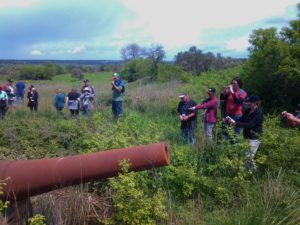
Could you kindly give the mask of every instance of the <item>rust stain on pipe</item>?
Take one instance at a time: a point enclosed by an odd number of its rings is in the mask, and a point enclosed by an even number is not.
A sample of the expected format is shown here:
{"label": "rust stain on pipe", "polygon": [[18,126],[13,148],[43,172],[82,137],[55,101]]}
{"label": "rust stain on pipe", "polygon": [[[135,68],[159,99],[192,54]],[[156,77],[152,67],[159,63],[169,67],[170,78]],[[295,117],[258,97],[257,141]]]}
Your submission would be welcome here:
{"label": "rust stain on pipe", "polygon": [[127,160],[131,163],[130,171],[139,171],[159,167],[166,166],[170,164],[169,154],[167,144],[163,142],[162,143],[152,144],[141,146],[103,151],[96,153],[87,154],[57,158],[36,160],[22,160],[10,161],[0,160],[0,181],[9,177],[2,199],[19,200],[60,188],[72,185],[106,178],[116,176],[121,169],[119,163],[122,160]]}

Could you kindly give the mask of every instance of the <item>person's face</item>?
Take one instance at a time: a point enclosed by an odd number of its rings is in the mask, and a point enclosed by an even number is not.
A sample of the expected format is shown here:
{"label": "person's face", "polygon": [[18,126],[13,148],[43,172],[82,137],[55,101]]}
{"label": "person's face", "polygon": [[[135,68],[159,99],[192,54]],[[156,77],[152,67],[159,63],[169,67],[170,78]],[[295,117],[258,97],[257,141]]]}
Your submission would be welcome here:
{"label": "person's face", "polygon": [[211,97],[215,94],[212,92],[208,92],[208,96]]}
{"label": "person's face", "polygon": [[85,81],[84,84],[85,86],[89,86],[89,81]]}
{"label": "person's face", "polygon": [[233,88],[233,89],[237,89],[239,86],[238,87],[238,82],[235,80],[234,79],[231,83],[231,84]]}

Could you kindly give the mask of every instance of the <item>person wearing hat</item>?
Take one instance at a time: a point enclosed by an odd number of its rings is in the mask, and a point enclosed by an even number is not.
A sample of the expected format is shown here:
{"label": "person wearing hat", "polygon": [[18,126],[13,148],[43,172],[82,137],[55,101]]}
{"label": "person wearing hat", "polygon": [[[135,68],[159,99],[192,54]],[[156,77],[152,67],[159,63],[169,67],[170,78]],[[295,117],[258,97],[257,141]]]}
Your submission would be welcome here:
{"label": "person wearing hat", "polygon": [[189,141],[190,144],[193,145],[195,144],[195,130],[197,126],[197,111],[191,110],[192,107],[196,106],[196,102],[194,100],[190,99],[189,95],[186,93],[181,93],[183,94],[179,95],[180,101],[177,108],[179,115],[178,115],[181,122],[181,136],[184,143],[186,143]]}
{"label": "person wearing hat", "polygon": [[300,104],[298,104],[298,105],[295,111],[296,111],[297,115],[295,116],[291,113],[286,112],[288,111],[283,111],[282,114],[283,118],[287,119],[291,126],[293,126],[300,125]]}
{"label": "person wearing hat", "polygon": [[201,103],[195,106],[191,107],[191,110],[204,109],[204,114],[203,118],[205,134],[208,141],[211,142],[212,142],[213,136],[213,129],[217,120],[217,116],[218,100],[215,94],[216,94],[216,89],[212,87],[208,89],[208,98]]}
{"label": "person wearing hat", "polygon": [[256,169],[255,163],[254,163],[253,159],[258,149],[260,144],[259,137],[261,136],[263,129],[263,122],[264,118],[263,113],[259,107],[258,106],[259,97],[256,95],[252,94],[247,97],[245,103],[248,109],[246,110],[245,111],[243,115],[239,120],[235,120],[228,116],[226,119],[230,124],[232,124],[237,127],[242,128],[243,128],[243,134],[244,138],[249,139],[250,149],[246,151],[245,155],[246,157],[246,169],[254,172]]}
{"label": "person wearing hat", "polygon": [[82,95],[84,93],[84,89],[87,88],[89,89],[90,95],[92,97],[91,101],[92,100],[95,98],[95,92],[93,87],[91,86],[90,85],[90,81],[87,79],[86,79],[82,82],[84,82],[84,85],[82,86],[80,94]]}
{"label": "person wearing hat", "polygon": [[92,108],[92,104],[93,96],[91,92],[91,89],[88,87],[86,87],[82,90],[83,92],[80,97],[80,101],[81,105],[82,114],[88,116],[90,113]]}
{"label": "person wearing hat", "polygon": [[122,116],[123,114],[122,103],[123,99],[123,95],[125,88],[125,84],[123,80],[122,81],[119,73],[114,73],[112,77],[112,107],[113,119],[116,119]]}

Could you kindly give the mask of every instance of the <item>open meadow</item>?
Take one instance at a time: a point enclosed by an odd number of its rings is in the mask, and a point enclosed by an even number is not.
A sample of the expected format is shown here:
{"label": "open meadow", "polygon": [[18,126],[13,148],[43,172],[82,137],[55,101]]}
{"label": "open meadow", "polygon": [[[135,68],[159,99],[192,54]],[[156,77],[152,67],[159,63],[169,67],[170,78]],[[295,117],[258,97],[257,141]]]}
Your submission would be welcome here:
{"label": "open meadow", "polygon": [[38,113],[30,113],[26,105],[17,105],[16,110],[10,109],[0,126],[0,159],[29,159],[46,158],[87,153],[166,141],[170,147],[171,165],[163,168],[140,172],[125,172],[117,177],[62,189],[31,198],[34,215],[39,214],[45,217],[46,224],[65,224],[69,225],[82,224],[177,224],[229,225],[233,224],[254,225],[258,224],[295,225],[300,223],[300,197],[299,193],[300,181],[300,160],[299,151],[300,141],[299,130],[285,126],[277,115],[266,115],[262,143],[256,158],[258,170],[255,175],[244,170],[244,151],[248,146],[246,141],[241,137],[238,144],[232,145],[221,139],[221,123],[217,123],[213,145],[206,144],[201,119],[201,110],[198,117],[198,127],[196,131],[196,143],[194,147],[181,143],[180,134],[180,123],[177,116],[178,95],[183,91],[187,91],[196,102],[200,102],[206,98],[207,87],[215,87],[218,94],[223,86],[228,84],[234,75],[240,72],[240,67],[216,72],[203,73],[200,77],[192,77],[187,81],[175,80],[168,82],[151,82],[147,77],[127,84],[124,99],[124,117],[116,121],[112,121],[111,106],[111,73],[93,73],[85,75],[90,81],[96,92],[93,113],[88,117],[71,118],[68,111],[64,109],[64,117],[58,116],[53,106],[55,88],[61,88],[66,94],[73,88],[80,90],[83,81],[73,81],[69,74],[55,76],[51,81],[25,81],[27,86],[34,85],[40,96]]}

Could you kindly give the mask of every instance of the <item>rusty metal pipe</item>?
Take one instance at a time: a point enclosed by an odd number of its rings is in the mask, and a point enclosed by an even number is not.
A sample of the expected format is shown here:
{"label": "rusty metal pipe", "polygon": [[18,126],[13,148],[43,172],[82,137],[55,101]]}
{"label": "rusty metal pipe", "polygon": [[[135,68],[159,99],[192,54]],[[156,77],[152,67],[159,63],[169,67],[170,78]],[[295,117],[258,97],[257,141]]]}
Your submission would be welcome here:
{"label": "rusty metal pipe", "polygon": [[162,143],[133,147],[103,151],[96,153],[87,154],[57,158],[36,160],[22,160],[10,161],[0,160],[0,181],[9,177],[2,199],[17,200],[25,199],[29,197],[47,192],[56,189],[72,185],[106,178],[116,176],[121,169],[119,164],[121,160],[128,160],[130,163],[130,171],[139,171],[169,165],[170,161],[167,144],[163,142]]}

